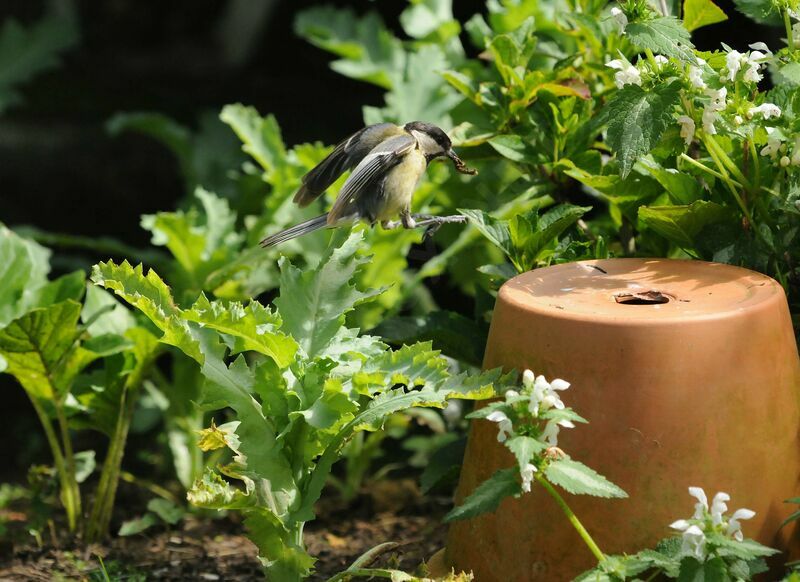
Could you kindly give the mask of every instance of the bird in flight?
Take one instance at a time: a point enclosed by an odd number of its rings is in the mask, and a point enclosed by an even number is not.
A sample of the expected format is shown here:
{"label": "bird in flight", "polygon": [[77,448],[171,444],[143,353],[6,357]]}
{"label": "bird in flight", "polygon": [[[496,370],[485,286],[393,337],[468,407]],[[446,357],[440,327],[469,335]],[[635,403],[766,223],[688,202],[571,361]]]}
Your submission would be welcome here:
{"label": "bird in flight", "polygon": [[302,185],[292,200],[301,207],[307,206],[321,195],[346,171],[352,169],[351,174],[344,183],[330,211],[265,238],[260,242],[263,247],[273,246],[321,228],[329,228],[354,223],[361,220],[374,224],[379,222],[384,229],[427,227],[429,233],[446,223],[465,222],[464,216],[436,216],[411,214],[410,207],[413,195],[419,181],[431,160],[445,156],[451,159],[459,172],[474,175],[478,172],[467,167],[453,150],[451,140],[441,128],[425,122],[416,121],[400,126],[390,123],[375,124],[363,128],[336,146],[328,156],[302,178]]}

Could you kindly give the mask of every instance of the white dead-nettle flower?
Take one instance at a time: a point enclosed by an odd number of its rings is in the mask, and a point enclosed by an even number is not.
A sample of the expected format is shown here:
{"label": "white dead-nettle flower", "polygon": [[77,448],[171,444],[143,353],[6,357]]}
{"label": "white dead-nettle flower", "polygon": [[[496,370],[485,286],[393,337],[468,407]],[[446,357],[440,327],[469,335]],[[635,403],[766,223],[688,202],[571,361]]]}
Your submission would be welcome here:
{"label": "white dead-nettle flower", "polygon": [[612,16],[617,23],[619,30],[620,34],[624,34],[625,29],[628,23],[628,19],[622,10],[618,7],[612,7],[610,12]]}
{"label": "white dead-nettle flower", "polygon": [[526,369],[523,374],[522,382],[524,387],[528,388],[532,387],[535,380],[535,374],[530,369]]}
{"label": "white dead-nettle flower", "polygon": [[552,447],[556,447],[558,444],[558,436],[561,427],[566,428],[575,428],[575,424],[568,420],[562,420],[558,421],[554,419],[547,420],[547,422],[540,438],[544,440]]}
{"label": "white dead-nettle flower", "polygon": [[685,115],[683,115],[676,118],[681,127],[680,132],[680,137],[684,138],[686,145],[689,145],[693,140],[696,127],[693,119]]}
{"label": "white dead-nettle flower", "polygon": [[781,116],[781,109],[777,106],[771,103],[764,103],[758,106],[750,108],[747,113],[748,118],[752,118],[755,114],[761,114],[764,119],[768,119],[772,117],[777,117]]}
{"label": "white dead-nettle flower", "polygon": [[763,77],[759,72],[762,63],[769,57],[759,51],[751,51],[747,57],[746,63],[747,69],[744,75],[744,80],[748,82],[758,83]]}
{"label": "white dead-nettle flower", "polygon": [[505,398],[508,399],[514,398],[519,396],[519,392],[515,390],[511,389],[510,389],[505,392]]}
{"label": "white dead-nettle flower", "polygon": [[727,105],[726,99],[727,95],[727,89],[723,87],[718,90],[707,89],[706,93],[711,99],[705,106],[702,114],[703,128],[706,133],[712,135],[717,133],[714,123],[719,118],[719,112],[725,109]]}
{"label": "white dead-nettle flower", "polygon": [[512,423],[508,416],[504,412],[496,410],[489,414],[486,418],[487,420],[498,423],[498,434],[497,438],[498,442],[505,442],[509,435],[513,435],[513,428]]}
{"label": "white dead-nettle flower", "polygon": [[668,63],[669,62],[668,58],[667,58],[662,55],[654,55],[654,60],[657,65],[662,66]]}
{"label": "white dead-nettle flower", "polygon": [[560,379],[556,379],[548,383],[544,376],[539,375],[535,380],[528,407],[529,412],[534,416],[538,416],[540,410],[547,410],[551,408],[564,409],[565,406],[557,392],[569,389],[570,383]]}
{"label": "white dead-nettle flower", "polygon": [[756,51],[760,51],[764,53],[769,57],[772,57],[772,52],[764,42],[758,41],[760,42],[753,43],[749,45],[749,49],[750,48]]}
{"label": "white dead-nettle flower", "polygon": [[789,157],[784,155],[780,158],[779,163],[781,167],[786,167],[790,165],[790,159]]}
{"label": "white dead-nettle flower", "polygon": [[796,136],[795,139],[793,151],[792,156],[790,161],[793,166],[797,166],[800,165],[800,136]]}
{"label": "white dead-nettle flower", "polygon": [[729,520],[726,529],[726,534],[731,536],[738,541],[742,541],[744,536],[741,530],[740,520],[745,520],[750,519],[755,516],[755,512],[749,509],[742,508],[735,511]]}
{"label": "white dead-nettle flower", "polygon": [[744,121],[744,120],[741,115],[736,115],[734,118],[734,123],[737,125],[741,125]]}
{"label": "white dead-nettle flower", "polygon": [[531,492],[531,486],[534,475],[537,470],[536,466],[528,462],[521,471],[522,483],[522,490],[525,492]]}
{"label": "white dead-nettle flower", "polygon": [[635,66],[624,60],[620,59],[616,59],[606,63],[606,66],[618,71],[614,76],[617,88],[621,88],[626,85],[629,84],[641,85],[642,81],[640,72]]}
{"label": "white dead-nettle flower", "polygon": [[762,148],[760,152],[761,156],[768,156],[773,158],[780,152],[782,144],[782,138],[776,134],[774,128],[767,128],[768,138],[767,145]]}
{"label": "white dead-nettle flower", "polygon": [[682,532],[682,545],[680,551],[681,555],[690,555],[694,557],[699,561],[704,562],[706,555],[705,551],[706,539],[704,531],[697,525],[691,524],[686,520],[678,520],[669,526]]}
{"label": "white dead-nettle flower", "polygon": [[702,77],[702,66],[705,65],[705,60],[697,58],[699,66],[691,65],[689,67],[689,72],[688,76],[689,80],[693,87],[700,90],[704,90],[707,88],[707,84],[705,82]]}
{"label": "white dead-nettle flower", "polygon": [[728,70],[728,75],[727,80],[734,81],[736,75],[740,69],[742,64],[742,57],[745,56],[734,49],[727,54],[726,59],[726,66]]}

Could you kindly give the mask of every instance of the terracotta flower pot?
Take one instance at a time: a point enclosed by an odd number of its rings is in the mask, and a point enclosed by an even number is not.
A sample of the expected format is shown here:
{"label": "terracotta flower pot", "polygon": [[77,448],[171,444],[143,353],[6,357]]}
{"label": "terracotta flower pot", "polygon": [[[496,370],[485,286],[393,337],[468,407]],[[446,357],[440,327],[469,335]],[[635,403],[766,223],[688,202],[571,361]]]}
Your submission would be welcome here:
{"label": "terracotta flower pot", "polygon": [[[530,369],[551,379],[561,377],[573,384],[562,398],[591,424],[560,432],[559,446],[627,490],[630,499],[610,500],[566,495],[571,506],[605,553],[633,552],[650,547],[670,533],[668,524],[692,514],[694,500],[686,493],[689,486],[703,487],[710,495],[722,490],[731,494],[731,510],[744,506],[758,512],[755,518],[742,524],[745,535],[784,552],[779,561],[799,557],[800,531],[796,524],[777,530],[794,507],[782,502],[800,493],[800,364],[784,292],[773,279],[741,268],[697,261],[617,259],[558,265],[520,275],[502,286],[494,313],[484,364],[486,368]],[[473,571],[479,581],[569,580],[596,563],[555,503],[539,486],[531,493],[503,502],[497,512],[452,525],[448,535],[447,562],[458,570]],[[512,466],[515,461],[496,440],[497,426],[487,421],[474,421],[472,426],[457,495],[459,502],[498,469]]]}

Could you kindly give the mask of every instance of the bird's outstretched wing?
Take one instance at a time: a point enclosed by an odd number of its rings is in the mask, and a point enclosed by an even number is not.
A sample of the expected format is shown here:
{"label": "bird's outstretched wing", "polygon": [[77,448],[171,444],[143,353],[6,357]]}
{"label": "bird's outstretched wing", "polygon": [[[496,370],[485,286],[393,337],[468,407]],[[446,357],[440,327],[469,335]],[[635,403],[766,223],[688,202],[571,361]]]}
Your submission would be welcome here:
{"label": "bird's outstretched wing", "polygon": [[384,140],[403,131],[399,126],[389,123],[382,123],[365,127],[337,145],[329,155],[303,177],[301,187],[295,195],[293,201],[302,207],[307,206],[335,182],[345,171],[354,167],[376,146]]}
{"label": "bird's outstretched wing", "polygon": [[359,163],[345,182],[331,210],[328,214],[328,225],[334,225],[341,219],[350,217],[358,211],[358,201],[360,196],[365,193],[369,193],[385,175],[387,171],[399,163],[404,155],[418,144],[409,133],[392,137],[382,142],[371,150]]}

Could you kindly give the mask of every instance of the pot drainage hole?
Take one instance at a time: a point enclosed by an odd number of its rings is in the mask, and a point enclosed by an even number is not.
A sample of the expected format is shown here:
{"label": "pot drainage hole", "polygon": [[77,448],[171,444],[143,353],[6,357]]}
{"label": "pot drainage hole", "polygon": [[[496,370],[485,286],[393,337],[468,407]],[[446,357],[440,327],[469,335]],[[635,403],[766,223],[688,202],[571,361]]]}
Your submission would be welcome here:
{"label": "pot drainage hole", "polygon": [[614,298],[617,303],[627,305],[648,305],[668,303],[673,297],[656,290],[649,290],[651,291],[638,292],[634,293],[628,292],[615,293]]}

